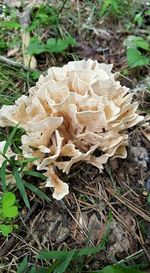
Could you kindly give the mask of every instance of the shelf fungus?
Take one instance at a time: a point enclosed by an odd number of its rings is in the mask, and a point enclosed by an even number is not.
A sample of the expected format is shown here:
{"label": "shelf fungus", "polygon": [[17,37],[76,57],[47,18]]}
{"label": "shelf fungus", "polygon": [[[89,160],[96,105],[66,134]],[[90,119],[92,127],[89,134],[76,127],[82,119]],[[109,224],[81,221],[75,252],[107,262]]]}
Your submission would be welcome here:
{"label": "shelf fungus", "polygon": [[[137,102],[131,103],[132,99],[132,95],[125,86],[121,86],[119,81],[116,80],[118,74],[111,73],[112,65],[103,64],[90,60],[86,60],[70,62],[62,67],[51,67],[46,76],[41,75],[35,86],[29,89],[29,96],[22,95],[15,103],[15,105],[8,106],[4,105],[0,111],[0,126],[4,127],[9,126],[14,126],[17,124],[24,129],[26,133],[21,137],[22,144],[21,148],[24,157],[35,157],[39,158],[34,162],[38,171],[45,170],[45,175],[48,177],[46,185],[54,188],[53,197],[59,200],[69,193],[68,184],[64,182],[55,173],[56,168],[68,174],[72,165],[80,161],[85,161],[97,167],[101,171],[108,158],[113,157],[125,158],[127,156],[126,149],[128,138],[127,129],[135,125],[144,118],[139,116],[136,112],[138,106]],[[99,156],[95,156],[96,149],[100,151]]]}

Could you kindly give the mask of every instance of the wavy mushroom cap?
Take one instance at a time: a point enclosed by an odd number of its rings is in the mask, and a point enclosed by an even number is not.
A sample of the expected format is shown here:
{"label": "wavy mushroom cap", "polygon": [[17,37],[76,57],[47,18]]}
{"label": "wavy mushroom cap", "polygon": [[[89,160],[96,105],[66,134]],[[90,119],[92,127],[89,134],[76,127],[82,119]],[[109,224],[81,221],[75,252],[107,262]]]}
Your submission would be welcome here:
{"label": "wavy mushroom cap", "polygon": [[[48,178],[46,185],[54,188],[53,197],[59,200],[68,194],[68,185],[59,179],[55,172],[56,167],[66,173],[68,173],[72,165],[80,161],[85,161],[97,167],[101,170],[109,157],[117,157],[126,158],[126,148],[128,136],[124,130],[133,126],[144,118],[135,113],[139,104],[135,103],[131,103],[132,95],[128,93],[128,89],[120,84],[116,79],[117,74],[111,73],[112,65],[100,64],[96,61],[88,60],[83,60],[68,63],[61,68],[57,67],[51,67],[48,71],[47,76],[40,75],[37,85],[29,89],[29,96],[22,96],[16,101],[15,105],[9,106],[3,106],[0,111],[0,126],[14,126],[19,122],[21,127],[27,132],[22,137],[22,150],[25,157],[37,156],[38,160],[35,163],[38,170],[46,170],[45,174]],[[98,148],[101,152],[101,155],[97,157],[93,154]]]}

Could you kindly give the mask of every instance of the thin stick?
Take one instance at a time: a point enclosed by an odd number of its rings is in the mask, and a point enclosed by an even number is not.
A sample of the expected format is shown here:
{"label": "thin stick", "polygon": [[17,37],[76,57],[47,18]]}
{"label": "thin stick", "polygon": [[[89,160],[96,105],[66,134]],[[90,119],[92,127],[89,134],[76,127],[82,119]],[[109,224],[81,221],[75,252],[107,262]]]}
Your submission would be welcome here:
{"label": "thin stick", "polygon": [[143,249],[140,249],[140,250],[134,253],[123,259],[116,263],[117,264],[125,263],[126,262],[132,259],[138,255],[140,254],[141,255],[145,254]]}
{"label": "thin stick", "polygon": [[109,187],[110,188],[106,188],[106,189],[111,195],[115,196],[115,198],[121,202],[121,203],[125,205],[133,211],[143,218],[147,221],[150,222],[150,213],[149,215],[147,211],[147,213],[142,209],[138,207],[138,206],[134,204],[126,198],[119,196],[113,189]]}
{"label": "thin stick", "polygon": [[6,63],[8,65],[13,67],[25,69],[23,70],[27,71],[34,71],[37,69],[32,69],[26,66],[21,63],[8,58],[4,56],[0,56],[0,62]]}

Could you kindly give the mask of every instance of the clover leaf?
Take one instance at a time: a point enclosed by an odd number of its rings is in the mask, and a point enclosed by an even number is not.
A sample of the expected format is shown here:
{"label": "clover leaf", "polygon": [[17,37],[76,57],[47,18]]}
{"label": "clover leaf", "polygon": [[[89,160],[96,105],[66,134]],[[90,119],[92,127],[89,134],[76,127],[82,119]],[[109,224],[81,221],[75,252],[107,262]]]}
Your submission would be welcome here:
{"label": "clover leaf", "polygon": [[4,236],[8,236],[13,230],[12,226],[10,225],[1,224],[0,226],[0,230],[3,235]]}
{"label": "clover leaf", "polygon": [[2,210],[4,217],[7,217],[12,218],[17,216],[18,214],[18,210],[17,206],[14,205],[15,201],[16,203],[16,198],[14,194],[15,193],[10,192],[6,192],[6,194],[5,192],[2,198]]}

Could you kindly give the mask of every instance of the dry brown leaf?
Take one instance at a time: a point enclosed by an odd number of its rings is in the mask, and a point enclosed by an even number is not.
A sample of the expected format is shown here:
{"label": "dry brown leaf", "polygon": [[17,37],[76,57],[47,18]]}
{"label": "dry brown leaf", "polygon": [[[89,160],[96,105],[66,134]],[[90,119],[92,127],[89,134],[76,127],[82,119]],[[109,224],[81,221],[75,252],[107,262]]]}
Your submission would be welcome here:
{"label": "dry brown leaf", "polygon": [[8,57],[14,56],[19,50],[19,48],[17,47],[15,48],[14,48],[8,51],[7,54]]}
{"label": "dry brown leaf", "polygon": [[[133,238],[128,232],[128,231],[123,228],[122,225],[115,220],[113,219],[111,226],[109,237],[109,246],[110,244],[109,251],[110,255],[114,256],[114,257],[120,253],[125,252],[129,253],[128,252],[131,248],[133,245],[135,248],[135,242]],[[121,212],[122,217],[127,225],[130,227],[133,232],[135,232],[136,227],[136,223],[135,220],[130,213],[126,212]]]}
{"label": "dry brown leaf", "polygon": [[99,238],[101,230],[102,224],[102,222],[97,218],[96,214],[94,214],[90,217],[88,225],[89,236],[92,241],[92,242],[96,244]]}

